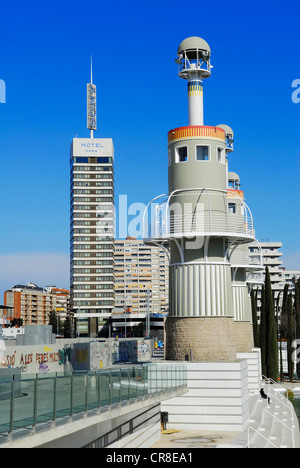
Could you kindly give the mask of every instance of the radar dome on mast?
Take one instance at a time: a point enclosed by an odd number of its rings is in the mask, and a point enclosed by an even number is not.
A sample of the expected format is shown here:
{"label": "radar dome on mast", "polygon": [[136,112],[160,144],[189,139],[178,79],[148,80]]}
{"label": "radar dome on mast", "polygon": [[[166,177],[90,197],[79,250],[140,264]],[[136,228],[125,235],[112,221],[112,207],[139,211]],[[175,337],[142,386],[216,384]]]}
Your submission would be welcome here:
{"label": "radar dome on mast", "polygon": [[177,58],[175,61],[180,67],[179,71],[179,75],[181,78],[188,79],[192,78],[196,71],[196,73],[198,78],[204,79],[211,75],[211,66],[210,62],[211,50],[207,42],[203,39],[199,37],[189,37],[180,43],[177,52]]}

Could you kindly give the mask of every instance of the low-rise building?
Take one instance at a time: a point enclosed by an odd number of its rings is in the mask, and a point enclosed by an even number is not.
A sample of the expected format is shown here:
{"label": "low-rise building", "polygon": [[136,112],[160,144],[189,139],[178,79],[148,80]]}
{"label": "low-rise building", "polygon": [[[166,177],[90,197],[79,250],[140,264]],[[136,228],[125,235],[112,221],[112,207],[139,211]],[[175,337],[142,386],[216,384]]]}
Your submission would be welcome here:
{"label": "low-rise building", "polygon": [[57,303],[56,312],[61,321],[64,321],[70,313],[70,291],[66,289],[60,288],[55,287],[57,286],[47,286],[46,289],[48,293],[55,294],[57,299]]}

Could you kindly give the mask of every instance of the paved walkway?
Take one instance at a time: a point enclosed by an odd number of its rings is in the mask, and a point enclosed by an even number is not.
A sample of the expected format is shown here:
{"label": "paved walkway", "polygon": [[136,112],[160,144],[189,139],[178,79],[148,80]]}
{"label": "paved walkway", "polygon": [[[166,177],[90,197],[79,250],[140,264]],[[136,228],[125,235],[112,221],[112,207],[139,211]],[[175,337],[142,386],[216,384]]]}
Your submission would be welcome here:
{"label": "paved walkway", "polygon": [[233,448],[235,439],[236,439],[239,433],[237,432],[227,432],[187,431],[183,430],[179,431],[173,430],[167,430],[162,432],[161,439],[150,448]]}

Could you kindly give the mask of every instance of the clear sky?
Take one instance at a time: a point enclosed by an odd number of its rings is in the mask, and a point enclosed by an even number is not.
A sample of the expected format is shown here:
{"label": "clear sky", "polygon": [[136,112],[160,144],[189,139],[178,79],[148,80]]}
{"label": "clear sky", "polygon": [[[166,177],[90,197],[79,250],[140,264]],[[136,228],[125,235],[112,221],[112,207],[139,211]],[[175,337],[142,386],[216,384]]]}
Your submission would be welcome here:
{"label": "clear sky", "polygon": [[281,1],[251,0],[179,1],[175,0],[79,1],[17,1],[0,3],[0,79],[6,83],[6,103],[0,103],[0,135],[1,181],[0,204],[1,215],[0,244],[0,304],[3,299],[3,291],[18,283],[36,282],[40,287],[50,284],[69,288],[69,151],[72,137],[89,137],[86,127],[86,84],[90,78],[90,56],[93,55],[93,75],[98,95],[98,128],[94,137],[113,138],[115,150],[115,196],[128,195],[128,205],[138,202],[145,204],[157,195],[167,192],[167,132],[172,128],[188,124],[186,83],[178,77],[175,60],[178,44],[188,36],[202,36],[211,46],[212,77],[204,81],[204,117],[206,125],[228,124],[235,132],[235,150],[229,161],[229,170],[239,173],[248,204],[252,210],[258,240],[269,239],[283,242],[283,253],[287,268],[300,269],[299,216],[300,105],[291,101],[293,80],[300,79],[299,0]]}

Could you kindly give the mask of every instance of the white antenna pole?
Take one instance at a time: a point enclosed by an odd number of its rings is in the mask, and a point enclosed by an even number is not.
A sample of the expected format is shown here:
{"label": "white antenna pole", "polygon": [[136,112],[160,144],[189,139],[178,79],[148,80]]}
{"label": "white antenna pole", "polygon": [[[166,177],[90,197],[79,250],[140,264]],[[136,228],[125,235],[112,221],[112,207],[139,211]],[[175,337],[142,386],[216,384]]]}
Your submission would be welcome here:
{"label": "white antenna pole", "polygon": [[93,84],[92,68],[92,54],[91,57],[91,84]]}
{"label": "white antenna pole", "polygon": [[[91,57],[91,84],[93,84],[92,68],[92,54]],[[90,129],[90,138],[93,139],[93,129]]]}

